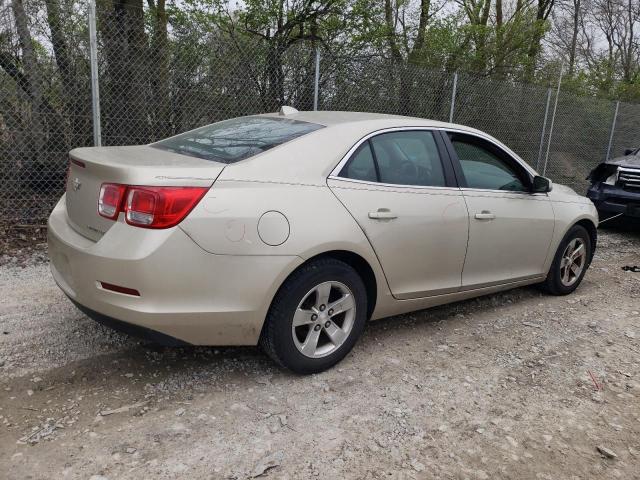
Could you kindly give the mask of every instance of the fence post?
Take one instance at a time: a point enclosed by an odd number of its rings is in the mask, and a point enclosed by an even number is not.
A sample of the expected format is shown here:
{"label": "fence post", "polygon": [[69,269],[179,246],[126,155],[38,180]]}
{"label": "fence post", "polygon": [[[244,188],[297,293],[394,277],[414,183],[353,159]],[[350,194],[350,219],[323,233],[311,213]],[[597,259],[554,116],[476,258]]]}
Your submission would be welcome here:
{"label": "fence post", "polygon": [[557,109],[558,104],[559,96],[563,74],[564,60],[561,65],[557,88],[556,95],[549,133],[549,135],[545,157],[543,171],[542,175],[544,176],[546,173],[550,148],[554,126]]}
{"label": "fence post", "polygon": [[453,123],[454,114],[457,89],[458,74],[456,71],[454,74],[452,92],[450,110],[449,119],[449,123]]}
{"label": "fence post", "polygon": [[606,156],[606,160],[609,160],[610,156],[613,139],[614,134],[615,130],[616,122],[619,109],[619,101],[616,101],[616,104],[614,116],[612,122],[610,134],[609,139]]}
{"label": "fence post", "polygon": [[314,111],[318,111],[319,89],[320,64],[320,51],[319,47],[316,47],[315,64],[315,68],[314,91]]}
{"label": "fence post", "polygon": [[92,112],[94,146],[101,146],[101,122],[100,111],[99,88],[97,53],[96,11],[95,0],[89,0],[89,36],[90,58],[91,82]]}
{"label": "fence post", "polygon": [[541,133],[540,143],[538,157],[536,165],[536,170],[539,170],[544,146],[544,139],[545,135],[550,103],[551,96],[552,92],[552,88],[548,88],[547,91],[545,112],[544,116],[542,132]]}

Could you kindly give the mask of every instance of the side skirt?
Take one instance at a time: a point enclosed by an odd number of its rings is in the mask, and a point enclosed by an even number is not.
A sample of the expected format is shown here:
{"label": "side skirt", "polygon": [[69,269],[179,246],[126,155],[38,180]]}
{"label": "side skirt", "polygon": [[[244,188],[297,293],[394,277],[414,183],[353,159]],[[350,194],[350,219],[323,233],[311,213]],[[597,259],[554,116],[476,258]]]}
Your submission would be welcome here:
{"label": "side skirt", "polygon": [[497,285],[452,293],[421,298],[404,300],[397,300],[390,296],[383,300],[379,300],[371,319],[375,320],[405,313],[429,308],[459,301],[491,294],[545,281],[546,276],[538,276],[514,282],[505,283]]}

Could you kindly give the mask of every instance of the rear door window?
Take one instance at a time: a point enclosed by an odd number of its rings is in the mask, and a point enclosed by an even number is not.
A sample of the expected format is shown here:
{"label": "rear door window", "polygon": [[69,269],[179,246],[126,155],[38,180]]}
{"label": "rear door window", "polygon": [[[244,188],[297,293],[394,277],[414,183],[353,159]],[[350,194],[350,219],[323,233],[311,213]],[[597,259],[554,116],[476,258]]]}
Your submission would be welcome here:
{"label": "rear door window", "polygon": [[212,124],[160,141],[151,145],[153,147],[198,158],[225,163],[233,163],[250,157],[322,128],[323,125],[283,118],[255,116],[236,118]]}
{"label": "rear door window", "polygon": [[379,134],[364,142],[354,153],[340,173],[341,177],[357,180],[407,186],[429,186],[442,187],[446,185],[445,176],[439,152],[433,133],[429,131],[415,130],[406,130]]}
{"label": "rear door window", "polygon": [[445,187],[445,178],[437,146],[432,132],[426,131],[399,131],[382,134],[372,138],[371,143],[379,171],[380,181],[389,184]]}

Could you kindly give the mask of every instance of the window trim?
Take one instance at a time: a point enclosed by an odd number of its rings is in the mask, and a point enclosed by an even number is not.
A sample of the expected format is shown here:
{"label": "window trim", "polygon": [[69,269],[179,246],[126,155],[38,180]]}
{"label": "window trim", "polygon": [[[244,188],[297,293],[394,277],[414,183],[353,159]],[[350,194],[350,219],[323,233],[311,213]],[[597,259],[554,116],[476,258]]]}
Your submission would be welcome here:
{"label": "window trim", "polygon": [[[409,126],[405,127],[392,127],[378,130],[371,132],[360,139],[351,147],[334,168],[329,175],[328,179],[352,182],[357,183],[387,187],[414,189],[446,189],[459,188],[454,170],[453,163],[447,148],[442,132],[443,128],[419,126],[414,127]],[[339,175],[346,166],[360,146],[368,142],[373,156],[375,153],[372,146],[370,140],[375,137],[383,134],[397,132],[409,132],[411,131],[427,131],[432,133],[439,155],[445,181],[445,186],[436,186],[393,184],[365,180],[353,179],[345,177]],[[377,170],[377,162],[373,160]]]}
{"label": "window trim", "polygon": [[[518,195],[527,194],[536,196],[541,195],[548,196],[548,193],[540,194],[536,193],[499,190],[471,189],[466,186],[455,151],[451,152],[453,148],[448,138],[447,132],[460,133],[486,140],[504,152],[532,178],[538,175],[536,171],[519,157],[515,152],[482,132],[447,126],[404,126],[400,127],[392,127],[376,130],[367,134],[357,141],[346,153],[332,170],[326,179],[330,179],[378,186],[421,189],[457,189],[473,191],[508,193]],[[441,160],[446,172],[450,167],[455,175],[453,185],[444,187],[431,187],[412,185],[386,184],[340,177],[339,173],[358,147],[367,140],[382,133],[406,130],[428,130],[433,132],[445,146],[445,153],[441,152]]]}
{"label": "window trim", "polygon": [[[534,170],[509,149],[502,146],[483,135],[479,135],[474,132],[470,132],[458,129],[449,129],[445,128],[443,131],[443,136],[453,164],[462,191],[492,192],[505,193],[520,195],[524,194],[531,195],[536,194],[530,190],[511,190],[489,189],[473,187],[468,186],[462,167],[461,162],[453,145],[449,137],[449,133],[456,133],[472,137],[485,141],[503,155],[495,155],[501,160],[501,156],[507,156],[506,163],[517,171],[520,170],[520,172],[526,179],[529,188],[531,188],[534,178],[537,174]],[[541,195],[547,195],[546,193]]]}

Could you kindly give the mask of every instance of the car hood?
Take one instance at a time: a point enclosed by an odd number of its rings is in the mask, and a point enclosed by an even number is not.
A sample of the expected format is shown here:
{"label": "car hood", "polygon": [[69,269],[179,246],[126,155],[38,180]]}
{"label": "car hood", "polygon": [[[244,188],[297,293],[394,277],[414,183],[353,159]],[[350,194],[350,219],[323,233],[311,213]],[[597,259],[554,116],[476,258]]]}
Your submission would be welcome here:
{"label": "car hood", "polygon": [[607,164],[633,168],[640,168],[640,156],[636,155],[630,155],[626,156],[618,157],[610,159],[602,163]]}
{"label": "car hood", "polygon": [[553,183],[551,192],[549,194],[550,198],[554,201],[564,202],[579,203],[588,203],[591,201],[589,199],[579,194],[571,188],[565,185]]}

